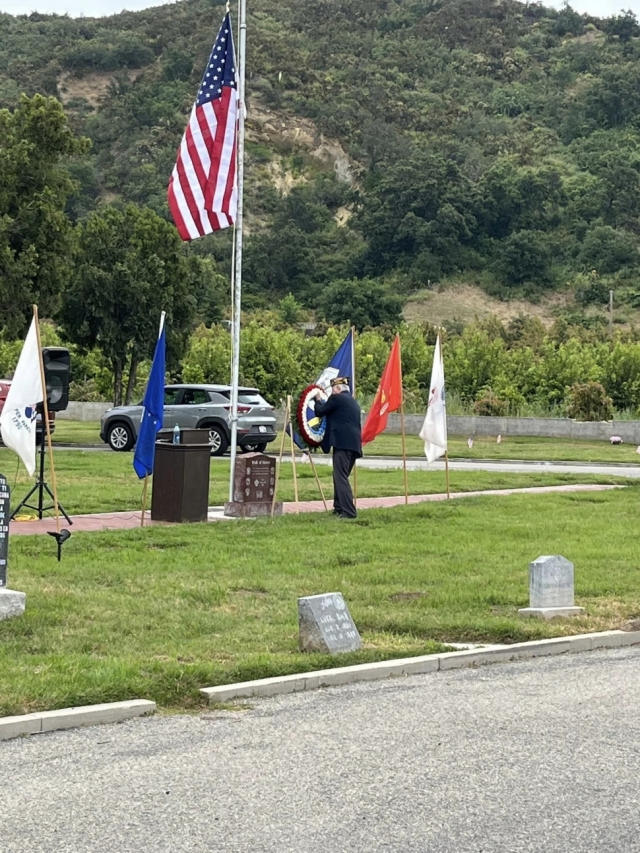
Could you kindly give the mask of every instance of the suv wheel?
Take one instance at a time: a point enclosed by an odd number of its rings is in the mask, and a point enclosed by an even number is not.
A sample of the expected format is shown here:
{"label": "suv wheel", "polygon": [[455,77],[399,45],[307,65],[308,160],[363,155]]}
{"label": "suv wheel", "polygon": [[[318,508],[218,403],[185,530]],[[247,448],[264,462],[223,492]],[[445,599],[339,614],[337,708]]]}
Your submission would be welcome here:
{"label": "suv wheel", "polygon": [[209,442],[211,449],[211,455],[216,456],[223,456],[229,445],[226,435],[221,427],[217,426],[209,426]]}
{"label": "suv wheel", "polygon": [[109,446],[115,451],[129,451],[133,446],[135,439],[132,429],[126,423],[118,422],[108,428],[107,439]]}
{"label": "suv wheel", "polygon": [[253,452],[264,453],[267,447],[267,443],[258,443],[254,444],[250,444],[244,445],[240,450],[245,453]]}

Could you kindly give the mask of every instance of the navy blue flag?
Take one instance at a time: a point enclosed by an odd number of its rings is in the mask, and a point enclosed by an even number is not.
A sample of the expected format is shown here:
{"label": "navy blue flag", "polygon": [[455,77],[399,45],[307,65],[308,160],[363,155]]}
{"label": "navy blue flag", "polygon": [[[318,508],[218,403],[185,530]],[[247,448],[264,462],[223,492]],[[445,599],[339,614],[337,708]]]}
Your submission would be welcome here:
{"label": "navy blue flag", "polygon": [[[349,377],[349,387],[352,395],[354,391],[355,370],[353,329],[351,329],[325,369],[317,379],[315,383],[324,389],[327,394],[331,393],[331,380],[338,377]],[[301,437],[294,430],[294,442],[300,449],[309,450]],[[286,434],[290,434],[290,426],[288,425]],[[309,416],[314,418],[314,413],[310,411]]]}
{"label": "navy blue flag", "polygon": [[156,437],[163,424],[165,366],[165,328],[163,324],[156,346],[150,373],[145,392],[143,403],[144,408],[134,455],[133,465],[138,477],[142,478],[153,473]]}

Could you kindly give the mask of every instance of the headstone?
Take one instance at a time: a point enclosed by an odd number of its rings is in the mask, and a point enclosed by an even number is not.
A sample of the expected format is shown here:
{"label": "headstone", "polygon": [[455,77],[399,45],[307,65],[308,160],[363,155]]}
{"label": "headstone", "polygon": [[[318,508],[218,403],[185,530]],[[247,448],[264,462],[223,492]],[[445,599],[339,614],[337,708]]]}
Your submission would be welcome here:
{"label": "headstone", "polygon": [[362,645],[360,636],[341,593],[329,593],[298,598],[299,632],[300,648],[304,651],[336,654],[360,649]]}
{"label": "headstone", "polygon": [[[257,517],[270,515],[275,487],[276,473],[276,459],[261,453],[249,453],[241,455],[236,458],[233,494],[233,501],[225,503],[225,515],[233,517]],[[282,515],[283,502],[276,502],[274,509],[274,515]]]}
{"label": "headstone", "polygon": [[24,593],[7,589],[7,575],[10,503],[10,490],[4,475],[0,474],[0,621],[7,618],[22,615],[25,609],[26,597]]}
{"label": "headstone", "polygon": [[520,616],[547,619],[576,616],[584,613],[584,609],[575,606],[574,593],[574,564],[558,554],[551,556],[541,556],[531,563],[529,569],[530,604],[529,608],[523,608],[518,611]]}

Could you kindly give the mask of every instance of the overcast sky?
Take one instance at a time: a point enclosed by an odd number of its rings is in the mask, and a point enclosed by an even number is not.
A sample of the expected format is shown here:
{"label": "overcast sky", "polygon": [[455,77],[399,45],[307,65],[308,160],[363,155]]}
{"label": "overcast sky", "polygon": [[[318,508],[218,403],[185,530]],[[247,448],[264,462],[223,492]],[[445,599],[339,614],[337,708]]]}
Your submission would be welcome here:
{"label": "overcast sky", "polygon": [[[32,12],[67,14],[74,16],[84,15],[92,17],[116,13],[124,10],[140,10],[156,5],[162,5],[165,0],[96,0],[0,0],[0,11],[15,14],[28,14]],[[622,8],[626,9],[630,8],[640,17],[640,0],[575,0],[570,5],[579,11],[603,17],[618,13]],[[560,0],[545,3],[558,8],[563,4]]]}

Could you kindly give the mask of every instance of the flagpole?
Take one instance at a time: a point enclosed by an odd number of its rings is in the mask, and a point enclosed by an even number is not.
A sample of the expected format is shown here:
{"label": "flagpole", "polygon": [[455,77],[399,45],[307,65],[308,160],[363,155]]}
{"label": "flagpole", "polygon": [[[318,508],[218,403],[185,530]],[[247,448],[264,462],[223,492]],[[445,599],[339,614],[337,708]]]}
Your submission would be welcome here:
{"label": "flagpole", "polygon": [[144,527],[145,514],[146,510],[146,504],[148,483],[149,475],[145,474],[144,482],[142,499],[141,516],[141,527]]}
{"label": "flagpole", "polygon": [[449,472],[449,468],[448,451],[445,451],[445,461],[446,483],[447,499],[450,499],[450,491]]}
{"label": "flagpole", "polygon": [[[291,447],[292,465],[294,485],[294,492],[296,509],[296,513],[299,513],[299,499],[297,475],[295,451],[295,445],[293,435],[293,427],[290,430],[290,441]],[[288,409],[291,410],[292,399],[290,395],[288,395]]]}
{"label": "flagpole", "polygon": [[[355,365],[356,367],[355,355],[355,328],[352,324],[351,329],[352,359],[352,369],[353,375],[352,380],[353,396],[356,400],[356,372]],[[355,461],[353,470],[354,474],[354,506],[357,511],[357,496],[358,492],[357,483],[357,460]]]}
{"label": "flagpole", "polygon": [[60,531],[60,526],[59,507],[57,495],[57,483],[54,462],[49,419],[46,384],[42,352],[37,305],[33,305],[33,315],[36,331],[39,365],[43,395],[43,417],[46,434],[50,463],[51,475],[53,491],[54,509],[56,524],[56,530],[59,535]]}
{"label": "flagpole", "polygon": [[402,379],[402,365],[401,348],[399,334],[395,335],[398,340],[398,352],[400,365],[401,391],[401,403],[400,407],[401,417],[402,439],[403,466],[404,472],[405,504],[406,506],[408,503],[408,488],[407,467],[406,444],[405,419],[404,408],[404,391]]}
{"label": "flagpole", "polygon": [[272,518],[274,515],[275,506],[279,481],[280,469],[281,468],[286,436],[286,429],[290,419],[289,396],[287,396],[286,406],[285,408],[283,429],[277,467],[276,468],[275,482],[270,514]]}
{"label": "flagpole", "polygon": [[246,0],[239,0],[239,48],[238,103],[237,172],[237,203],[235,245],[235,266],[233,312],[232,366],[231,419],[231,456],[229,490],[229,500],[233,502],[236,457],[237,457],[238,399],[239,374],[242,267],[244,160],[245,126],[245,81],[246,59]]}

